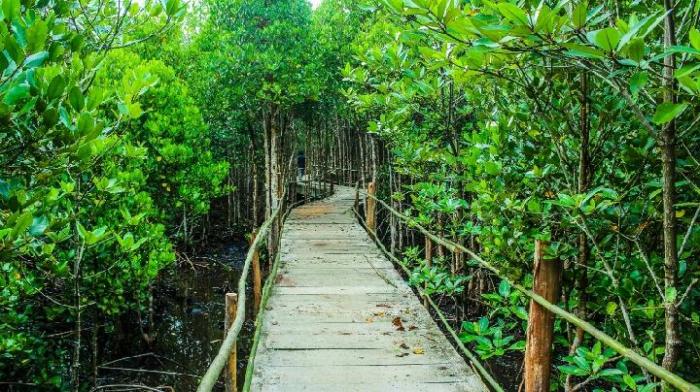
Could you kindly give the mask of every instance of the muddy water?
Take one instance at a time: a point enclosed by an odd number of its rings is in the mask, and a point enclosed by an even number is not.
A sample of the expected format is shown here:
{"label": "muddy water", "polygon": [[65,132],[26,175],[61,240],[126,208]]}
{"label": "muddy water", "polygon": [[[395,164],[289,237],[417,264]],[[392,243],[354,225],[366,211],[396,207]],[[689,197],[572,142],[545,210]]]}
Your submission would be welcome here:
{"label": "muddy water", "polygon": [[[154,294],[155,340],[149,344],[142,337],[136,317],[129,317],[132,321],[124,323],[120,326],[121,333],[108,334],[99,375],[103,385],[116,384],[142,385],[166,391],[195,391],[200,376],[204,374],[219,348],[223,334],[224,306],[224,296],[226,292],[234,292],[247,249],[245,242],[232,242],[213,249],[197,257],[191,257],[194,267],[185,263],[162,276],[156,285]],[[253,332],[253,322],[247,321],[242,329],[239,342],[239,377],[244,376],[247,348]]]}

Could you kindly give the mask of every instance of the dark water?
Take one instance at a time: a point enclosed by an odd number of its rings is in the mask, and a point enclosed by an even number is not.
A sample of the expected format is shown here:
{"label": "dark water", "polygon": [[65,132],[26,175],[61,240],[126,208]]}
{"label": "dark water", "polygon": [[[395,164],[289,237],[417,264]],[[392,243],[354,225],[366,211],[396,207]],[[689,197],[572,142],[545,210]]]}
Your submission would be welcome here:
{"label": "dark water", "polygon": [[[223,336],[224,302],[225,293],[234,292],[247,249],[245,242],[239,241],[220,245],[198,256],[190,256],[191,263],[185,262],[159,278],[154,291],[154,310],[155,339],[149,344],[143,338],[136,318],[130,317],[128,322],[120,328],[123,332],[107,335],[100,374],[101,384],[119,384],[142,385],[166,391],[195,391],[199,380],[218,351]],[[239,383],[243,379],[247,355],[246,351],[253,333],[253,324],[250,320],[245,323],[239,339]]]}

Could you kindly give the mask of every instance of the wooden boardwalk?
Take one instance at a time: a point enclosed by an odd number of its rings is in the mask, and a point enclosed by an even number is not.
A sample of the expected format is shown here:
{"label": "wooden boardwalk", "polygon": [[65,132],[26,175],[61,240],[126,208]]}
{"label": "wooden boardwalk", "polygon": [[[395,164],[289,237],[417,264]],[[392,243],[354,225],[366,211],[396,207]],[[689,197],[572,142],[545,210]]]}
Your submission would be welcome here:
{"label": "wooden boardwalk", "polygon": [[364,392],[409,391],[487,391],[480,379],[457,353],[405,282],[356,221],[351,209],[354,202],[354,189],[337,186],[336,194],[326,199],[299,207],[289,216],[282,235],[280,269],[266,309],[256,356],[252,385],[252,391],[360,391]]}

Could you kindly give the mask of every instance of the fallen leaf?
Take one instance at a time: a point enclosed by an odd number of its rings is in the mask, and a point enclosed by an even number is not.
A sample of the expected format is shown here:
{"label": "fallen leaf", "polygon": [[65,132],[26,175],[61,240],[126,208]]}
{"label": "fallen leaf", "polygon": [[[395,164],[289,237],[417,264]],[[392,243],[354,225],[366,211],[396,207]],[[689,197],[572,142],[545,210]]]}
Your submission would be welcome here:
{"label": "fallen leaf", "polygon": [[408,350],[409,348],[409,346],[404,343],[401,343],[400,348],[405,349],[403,350]]}
{"label": "fallen leaf", "polygon": [[396,327],[396,330],[401,331],[405,331],[401,318],[397,316],[392,320],[392,324]]}
{"label": "fallen leaf", "polygon": [[402,354],[398,354],[395,356],[400,357],[404,357],[409,355],[409,353],[400,353]]}
{"label": "fallen leaf", "polygon": [[423,348],[421,347],[416,347],[413,349],[413,353],[417,355],[423,355],[425,353]]}

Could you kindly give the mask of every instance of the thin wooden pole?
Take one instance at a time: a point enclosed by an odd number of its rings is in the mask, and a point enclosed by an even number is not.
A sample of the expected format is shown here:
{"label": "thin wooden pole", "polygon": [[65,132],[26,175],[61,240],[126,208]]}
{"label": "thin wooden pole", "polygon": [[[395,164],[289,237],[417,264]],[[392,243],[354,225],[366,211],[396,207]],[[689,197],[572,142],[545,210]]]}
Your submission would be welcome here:
{"label": "thin wooden pole", "polygon": [[[258,315],[257,314],[260,306],[262,293],[262,274],[260,262],[259,250],[255,248],[252,260],[253,278],[254,311],[254,314]],[[254,242],[257,235],[257,231],[253,231],[251,234],[250,243],[251,247]]]}
{"label": "thin wooden pole", "polygon": [[373,197],[376,192],[376,185],[374,181],[373,181],[368,184],[368,189],[367,193],[371,196],[367,198],[366,205],[366,220],[368,229],[374,232],[376,228],[376,201]]}
{"label": "thin wooden pole", "polygon": [[[425,236],[425,255],[426,265],[429,269],[432,265],[432,257],[433,249],[432,242],[429,237]],[[426,282],[423,290],[427,293],[424,295],[424,305],[427,309],[429,307],[428,294],[427,294],[428,283]]]}
{"label": "thin wooden pole", "polygon": [[[234,343],[229,355],[227,366],[226,379],[226,392],[237,392],[237,345]],[[226,309],[225,316],[225,336],[227,335],[236,317],[238,301],[238,295],[235,293],[227,293],[225,297],[225,305]]]}
{"label": "thin wooden pole", "polygon": [[[548,392],[550,388],[550,373],[552,357],[554,314],[535,302],[531,300],[527,332],[527,340],[525,358],[525,392]],[[562,267],[559,260],[546,260],[544,255],[547,245],[544,241],[537,240],[535,244],[534,269],[534,292],[552,303],[556,303],[560,294],[561,285]]]}

